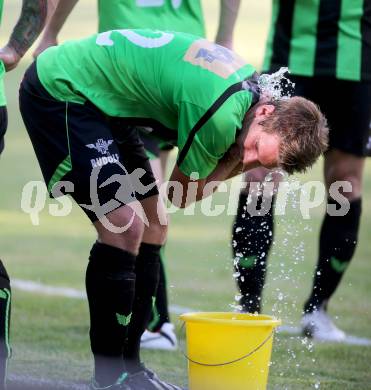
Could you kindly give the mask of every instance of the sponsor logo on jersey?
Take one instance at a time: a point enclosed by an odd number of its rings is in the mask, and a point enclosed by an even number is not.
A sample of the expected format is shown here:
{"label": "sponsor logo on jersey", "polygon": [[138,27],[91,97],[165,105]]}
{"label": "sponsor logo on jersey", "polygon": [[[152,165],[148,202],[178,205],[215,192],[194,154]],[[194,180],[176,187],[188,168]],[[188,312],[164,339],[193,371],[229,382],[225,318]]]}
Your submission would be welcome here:
{"label": "sponsor logo on jersey", "polygon": [[188,62],[194,65],[205,69],[225,79],[229,78],[233,74],[235,73],[247,64],[245,60],[232,51],[219,45],[210,42],[204,39],[201,39],[194,42],[189,48],[184,57],[184,61]]}
{"label": "sponsor logo on jersey", "polygon": [[217,47],[213,50],[209,50],[203,48],[199,50],[196,56],[196,59],[201,58],[210,63],[212,63],[215,61],[219,61],[228,64],[232,63],[234,59],[230,51],[224,48],[215,46]]}

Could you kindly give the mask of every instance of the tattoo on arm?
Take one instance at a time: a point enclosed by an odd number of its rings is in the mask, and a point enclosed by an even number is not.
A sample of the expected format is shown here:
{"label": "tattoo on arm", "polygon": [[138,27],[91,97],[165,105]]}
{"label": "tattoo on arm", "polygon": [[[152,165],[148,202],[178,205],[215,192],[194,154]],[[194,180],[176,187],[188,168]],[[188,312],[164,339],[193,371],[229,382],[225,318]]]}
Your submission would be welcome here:
{"label": "tattoo on arm", "polygon": [[22,57],[36,39],[42,30],[46,21],[47,11],[47,0],[23,0],[21,15],[11,35],[8,45],[10,46]]}

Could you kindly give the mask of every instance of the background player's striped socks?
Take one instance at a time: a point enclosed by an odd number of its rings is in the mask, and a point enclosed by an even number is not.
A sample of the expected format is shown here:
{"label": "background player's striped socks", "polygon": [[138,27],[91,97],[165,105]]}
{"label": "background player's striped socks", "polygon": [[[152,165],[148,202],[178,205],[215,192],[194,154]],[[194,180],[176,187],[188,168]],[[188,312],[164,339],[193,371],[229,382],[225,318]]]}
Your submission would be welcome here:
{"label": "background player's striped socks", "polygon": [[101,243],[95,243],[91,251],[86,276],[86,287],[90,311],[90,332],[91,348],[94,355],[95,367],[95,379],[101,387],[113,384],[118,378],[124,369],[123,360],[123,352],[129,326],[132,316],[132,309],[135,291],[135,275],[134,271],[135,255],[121,249]]}
{"label": "background player's striped socks", "polygon": [[[309,313],[319,309],[323,305],[326,310],[327,302],[335,291],[351,261],[357,245],[358,235],[362,206],[362,200],[358,199],[350,202],[350,208],[348,213],[344,216],[331,216],[326,214],[321,228],[320,239],[319,257],[314,276],[314,280],[311,294],[309,299],[304,306],[304,312]],[[334,200],[329,199],[328,203],[337,204]]]}
{"label": "background player's striped socks", "polygon": [[128,338],[124,353],[125,368],[130,372],[134,372],[141,369],[140,362],[140,339],[149,322],[155,298],[159,280],[160,258],[160,254],[161,246],[152,244],[142,243],[137,257],[135,269],[136,277],[136,281],[135,298],[133,308],[133,314],[129,329]]}
{"label": "background player's striped socks", "polygon": [[[233,226],[232,237],[232,247],[234,258],[234,263],[235,271],[239,274],[236,278],[241,297],[240,302],[243,311],[248,312],[260,312],[261,308],[261,296],[265,280],[267,259],[273,239],[273,229],[274,225],[273,214],[273,201],[269,211],[264,215],[251,216],[246,210],[246,207],[248,195],[241,193],[236,218]],[[259,196],[257,200],[257,209],[259,210],[263,201],[263,197]]]}
{"label": "background player's striped socks", "polygon": [[11,293],[9,277],[5,268],[3,264],[0,259],[0,389],[5,389],[6,376],[7,372],[7,361],[11,353],[9,341],[10,320],[11,298]]}

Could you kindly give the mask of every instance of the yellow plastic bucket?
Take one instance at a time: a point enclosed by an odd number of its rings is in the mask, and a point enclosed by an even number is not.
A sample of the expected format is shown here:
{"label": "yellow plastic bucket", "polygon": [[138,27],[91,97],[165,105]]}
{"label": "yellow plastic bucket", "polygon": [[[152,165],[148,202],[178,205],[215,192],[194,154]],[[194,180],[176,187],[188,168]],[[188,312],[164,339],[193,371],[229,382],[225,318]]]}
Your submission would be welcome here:
{"label": "yellow plastic bucket", "polygon": [[187,352],[189,380],[189,390],[266,390],[272,347],[274,329],[282,322],[270,316],[236,313],[203,312],[201,313],[190,313],[181,315],[180,318],[185,322],[187,339]]}

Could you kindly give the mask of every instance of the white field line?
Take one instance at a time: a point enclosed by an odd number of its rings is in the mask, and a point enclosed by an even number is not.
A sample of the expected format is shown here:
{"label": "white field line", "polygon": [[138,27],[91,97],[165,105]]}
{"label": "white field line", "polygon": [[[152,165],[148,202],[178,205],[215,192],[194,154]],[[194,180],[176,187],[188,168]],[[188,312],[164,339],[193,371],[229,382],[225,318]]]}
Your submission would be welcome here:
{"label": "white field line", "polygon": [[50,380],[46,378],[38,378],[30,376],[20,375],[16,375],[12,374],[8,376],[7,390],[88,390],[91,388],[86,384],[80,384],[59,380]]}
{"label": "white field line", "polygon": [[[87,298],[85,291],[67,287],[58,287],[46,285],[36,282],[28,280],[12,279],[11,282],[11,287],[18,290],[45,295],[52,296],[57,296],[69,298],[76,299],[86,300]],[[188,312],[192,312],[196,310],[178,305],[170,305],[169,310],[174,314],[179,315]]]}
{"label": "white field line", "polygon": [[[366,338],[361,338],[356,336],[348,335],[347,333],[345,340],[344,340],[338,343],[341,344],[353,345],[366,346],[371,346],[371,340]],[[285,325],[281,325],[277,330],[278,333],[296,335],[300,337],[302,333],[302,331],[300,327]],[[316,343],[325,343],[325,341],[316,341]]]}
{"label": "white field line", "polygon": [[[52,296],[57,296],[75,299],[87,300],[85,291],[67,287],[58,287],[45,285],[34,281],[17,279],[12,279],[11,284],[12,288],[23,291],[45,295]],[[346,339],[341,342],[342,344],[366,346],[371,346],[371,339],[361,338],[355,336],[347,335]],[[299,336],[301,333],[301,328],[292,326],[284,325],[278,328],[278,332],[290,334]],[[178,315],[188,312],[193,312],[196,310],[178,305],[170,305],[169,309],[173,314]]]}

